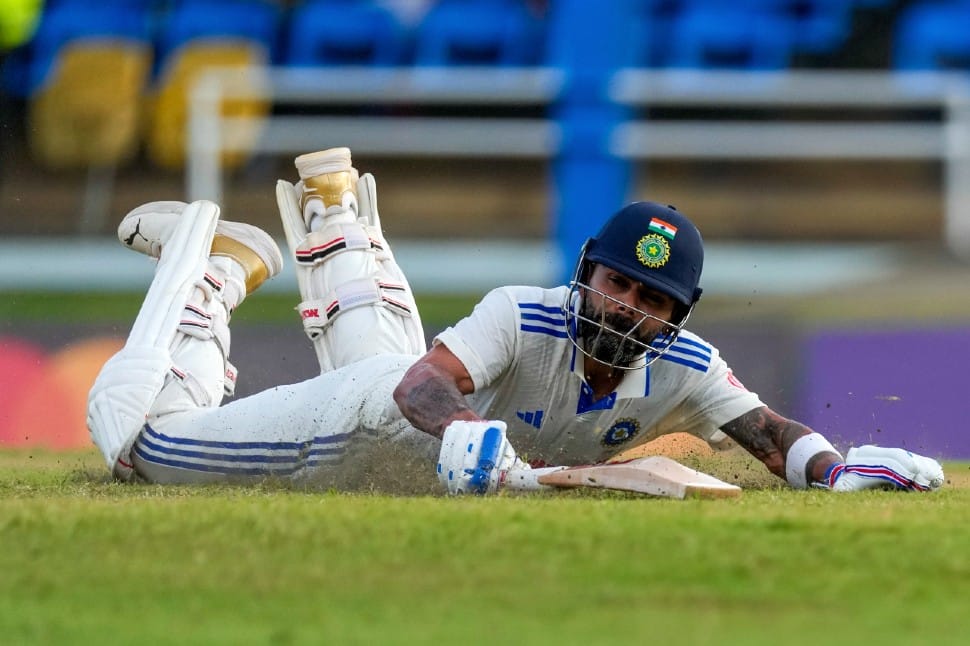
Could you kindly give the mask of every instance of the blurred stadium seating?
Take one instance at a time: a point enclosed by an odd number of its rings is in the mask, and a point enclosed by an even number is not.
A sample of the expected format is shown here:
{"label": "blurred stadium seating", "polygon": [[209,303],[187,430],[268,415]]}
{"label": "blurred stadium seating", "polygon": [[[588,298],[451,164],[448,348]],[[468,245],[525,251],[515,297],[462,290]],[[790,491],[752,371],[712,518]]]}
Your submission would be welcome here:
{"label": "blurred stadium seating", "polygon": [[[276,60],[281,13],[277,4],[263,0],[179,0],[159,17],[157,28],[156,45],[158,64],[156,78],[150,93],[146,141],[148,157],[161,168],[180,169],[185,161],[188,96],[199,77],[206,69],[214,67],[243,69],[262,68]],[[221,113],[226,116],[261,116],[269,110],[266,102],[258,99],[243,98],[224,103]],[[244,153],[227,154],[222,161],[229,169],[242,164],[246,158]],[[258,129],[241,135],[248,141],[258,136]]]}
{"label": "blurred stadium seating", "polygon": [[731,4],[694,0],[671,20],[669,36],[670,44],[665,48],[668,55],[662,62],[664,67],[698,69],[782,70],[789,67],[795,43],[796,25],[780,13],[752,2],[754,10],[740,12]]}
{"label": "blurred stadium seating", "polygon": [[[3,111],[27,123],[2,135],[14,155],[21,136],[38,172],[113,163],[131,171],[157,191],[182,192],[181,179],[174,175],[185,167],[185,99],[201,68],[213,62],[250,68],[266,65],[295,68],[358,66],[407,70],[435,66],[451,68],[525,68],[549,66],[577,73],[580,64],[601,54],[593,35],[562,34],[558,19],[570,0],[118,0],[48,0],[35,39],[3,56]],[[962,27],[969,0],[634,0],[617,0],[596,9],[628,10],[628,33],[613,32],[614,58],[638,67],[662,70],[849,70],[970,69],[965,38],[931,26]],[[466,106],[429,107],[412,100],[386,109],[399,113],[444,116],[474,112],[476,116],[556,116],[569,114],[566,103],[597,102],[598,115],[607,114],[604,95],[582,95],[589,87],[566,82],[563,96],[549,105],[484,103]],[[270,102],[226,99],[223,115],[258,116],[281,110]],[[21,233],[50,225],[54,216],[27,227],[22,220],[3,218],[0,230]],[[110,53],[92,54],[87,46],[97,31],[112,38]],[[344,102],[333,110],[342,115],[371,115],[376,107]],[[223,157],[223,168],[246,168],[245,145]],[[589,128],[568,133],[602,148],[603,138],[588,137],[597,117],[591,117]],[[21,173],[31,169],[9,156],[0,169]],[[317,103],[286,108],[290,114],[324,111]],[[538,185],[545,199],[530,198],[530,204],[556,203],[545,184]],[[70,199],[50,200],[48,210],[62,209],[66,220]],[[130,183],[119,211],[138,198]],[[91,126],[94,113],[111,124],[106,130]],[[83,17],[82,26],[65,27],[69,16]],[[730,234],[730,217],[716,223]],[[107,58],[111,62],[101,71],[89,71]],[[605,79],[594,91],[607,92]],[[775,118],[769,112],[755,118]]]}
{"label": "blurred stadium seating", "polygon": [[[34,40],[4,57],[3,86],[6,96],[35,102],[45,93],[79,97],[74,100],[39,100],[59,107],[53,116],[45,105],[37,117],[44,123],[28,130],[37,142],[37,159],[50,167],[91,163],[109,156],[117,160],[130,159],[136,144],[135,124],[143,122],[149,160],[166,169],[183,165],[184,96],[202,65],[232,65],[523,66],[560,65],[565,60],[547,44],[551,18],[562,3],[545,0],[150,0],[48,0]],[[829,67],[858,68],[851,51],[856,48],[883,49],[882,69],[970,69],[970,40],[962,35],[970,2],[965,0],[736,0],[622,0],[634,4],[635,65],[652,68],[778,70]],[[80,95],[94,96],[101,86],[119,88],[112,105],[119,123],[111,141],[95,146],[60,144],[68,151],[59,156],[55,143],[68,141],[72,114],[90,112]],[[104,43],[111,39],[111,54],[86,54],[94,39]],[[887,28],[877,38],[863,28],[862,16]],[[130,59],[130,64],[90,70],[107,56],[113,60]],[[73,128],[83,140],[97,138],[91,128]],[[147,59],[153,70],[150,84],[141,71]],[[250,106],[241,113],[258,114],[265,106]],[[145,98],[144,104],[133,105],[132,94]],[[67,57],[78,59],[64,66],[55,63]],[[73,88],[90,85],[85,94]]]}
{"label": "blurred stadium seating", "polygon": [[147,6],[134,0],[124,2],[123,10],[111,5],[94,2],[59,0],[45,11],[30,46],[31,55],[25,78],[24,92],[29,98],[29,143],[35,156],[51,168],[109,166],[131,159],[136,151],[142,95],[149,77],[152,53]]}
{"label": "blurred stadium seating", "polygon": [[374,65],[391,66],[403,64],[409,59],[410,36],[397,16],[387,7],[374,2],[361,2],[353,0],[315,0],[299,4],[293,8],[287,20],[281,60],[282,65],[302,66],[327,65]]}
{"label": "blurred stadium seating", "polygon": [[970,0],[939,0],[931,2],[914,3],[900,13],[895,30],[893,62],[895,68],[901,70],[924,70],[953,69],[970,70]]}
{"label": "blurred stadium seating", "polygon": [[508,66],[529,66],[539,64],[541,31],[539,22],[529,13],[524,3],[516,0],[440,0],[429,9],[416,29],[414,65],[424,66],[477,65]]}

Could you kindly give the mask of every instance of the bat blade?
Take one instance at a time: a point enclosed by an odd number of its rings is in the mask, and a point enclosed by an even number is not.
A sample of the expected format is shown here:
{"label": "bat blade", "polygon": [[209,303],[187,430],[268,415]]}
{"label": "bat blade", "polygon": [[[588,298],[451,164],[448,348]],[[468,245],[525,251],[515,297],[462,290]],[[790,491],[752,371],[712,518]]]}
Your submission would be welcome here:
{"label": "bat blade", "polygon": [[[656,496],[680,499],[689,498],[731,498],[741,495],[740,487],[722,481],[712,476],[692,469],[664,456],[650,456],[632,460],[627,462],[544,470],[532,479],[536,484],[561,488],[584,487],[600,488],[641,493]],[[515,488],[539,488],[535,487],[516,486],[515,478],[509,478],[506,483]],[[519,482],[527,481],[523,476]]]}

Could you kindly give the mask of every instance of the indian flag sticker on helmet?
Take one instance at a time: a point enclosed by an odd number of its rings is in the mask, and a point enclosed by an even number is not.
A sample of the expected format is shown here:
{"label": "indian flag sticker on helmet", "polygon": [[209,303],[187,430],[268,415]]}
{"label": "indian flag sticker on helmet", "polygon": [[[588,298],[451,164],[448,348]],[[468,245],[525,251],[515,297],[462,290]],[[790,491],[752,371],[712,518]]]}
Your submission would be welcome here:
{"label": "indian flag sticker on helmet", "polygon": [[668,261],[670,254],[670,247],[668,241],[660,235],[654,234],[648,234],[640,239],[636,247],[636,254],[639,261],[647,267],[656,268],[663,266]]}
{"label": "indian flag sticker on helmet", "polygon": [[671,240],[673,240],[677,232],[677,227],[659,218],[653,217],[648,226],[649,230],[653,232],[658,233]]}

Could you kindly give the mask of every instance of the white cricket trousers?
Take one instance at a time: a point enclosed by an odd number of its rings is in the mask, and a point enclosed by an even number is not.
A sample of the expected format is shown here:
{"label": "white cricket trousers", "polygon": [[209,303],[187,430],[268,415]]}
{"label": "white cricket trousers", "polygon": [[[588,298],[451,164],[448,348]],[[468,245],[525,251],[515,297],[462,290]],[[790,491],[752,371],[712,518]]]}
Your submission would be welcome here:
{"label": "white cricket trousers", "polygon": [[[178,384],[169,382],[131,451],[136,471],[143,479],[158,483],[192,483],[256,480],[269,476],[292,477],[308,475],[339,463],[352,444],[380,439],[399,443],[402,451],[419,452],[431,459],[437,454],[436,438],[413,428],[401,414],[391,395],[407,369],[419,358],[413,355],[384,354],[365,359],[296,384],[274,387],[260,393],[216,407],[198,407]],[[206,364],[221,363],[221,356],[205,357],[207,344],[201,344],[190,353]]]}

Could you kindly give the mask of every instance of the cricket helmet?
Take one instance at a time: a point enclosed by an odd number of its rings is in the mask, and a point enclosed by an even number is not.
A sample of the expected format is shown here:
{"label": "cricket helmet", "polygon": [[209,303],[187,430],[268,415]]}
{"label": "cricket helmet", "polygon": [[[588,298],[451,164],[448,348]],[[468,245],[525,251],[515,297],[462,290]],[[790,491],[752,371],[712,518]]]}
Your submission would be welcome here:
{"label": "cricket helmet", "polygon": [[683,305],[690,307],[699,299],[702,290],[698,287],[702,271],[704,251],[701,235],[693,223],[673,207],[651,202],[635,202],[625,207],[612,216],[595,236],[589,239],[583,249],[586,261],[605,265],[645,285],[665,293]]}
{"label": "cricket helmet", "polygon": [[[567,333],[577,348],[587,355],[614,368],[634,369],[648,365],[664,354],[677,338],[702,292],[699,283],[702,271],[704,251],[700,233],[691,221],[673,207],[651,202],[636,202],[623,207],[607,221],[596,235],[588,239],[582,249],[564,306],[568,322]],[[605,319],[584,309],[581,301],[583,293],[595,293],[606,299],[612,298],[591,287],[589,280],[593,264],[601,264],[671,297],[676,303],[672,321],[664,321],[664,331],[649,343],[637,340],[636,329],[618,330],[608,325]],[[610,340],[617,353],[605,357],[590,346],[601,342],[604,337]],[[640,311],[641,322],[657,318],[648,313]],[[637,348],[643,357],[630,361],[632,351]]]}

